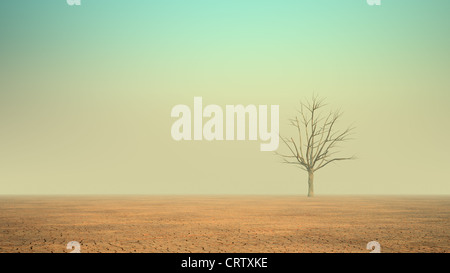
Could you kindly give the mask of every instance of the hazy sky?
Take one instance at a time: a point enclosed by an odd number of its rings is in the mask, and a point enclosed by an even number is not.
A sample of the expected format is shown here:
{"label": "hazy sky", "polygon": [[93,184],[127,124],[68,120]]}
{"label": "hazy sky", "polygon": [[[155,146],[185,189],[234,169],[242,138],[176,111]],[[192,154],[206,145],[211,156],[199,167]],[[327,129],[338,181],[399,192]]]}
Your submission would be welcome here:
{"label": "hazy sky", "polygon": [[175,104],[193,105],[193,96],[203,96],[203,104],[276,104],[280,105],[280,134],[289,134],[287,120],[294,115],[299,100],[310,97],[313,92],[328,99],[329,105],[345,112],[340,128],[353,122],[357,126],[355,139],[342,147],[342,155],[358,155],[358,160],[330,165],[316,173],[315,194],[450,194],[448,162],[450,131],[450,35],[450,0],[381,1],[382,6],[368,6],[365,0],[270,0],[193,0],[115,1],[81,0],[82,6],[68,6],[65,0],[37,1],[9,0],[0,2],[0,194],[307,194],[307,174],[294,167],[283,165],[273,153],[259,151],[259,141],[177,142],[171,138],[170,129],[174,120],[169,114]]}

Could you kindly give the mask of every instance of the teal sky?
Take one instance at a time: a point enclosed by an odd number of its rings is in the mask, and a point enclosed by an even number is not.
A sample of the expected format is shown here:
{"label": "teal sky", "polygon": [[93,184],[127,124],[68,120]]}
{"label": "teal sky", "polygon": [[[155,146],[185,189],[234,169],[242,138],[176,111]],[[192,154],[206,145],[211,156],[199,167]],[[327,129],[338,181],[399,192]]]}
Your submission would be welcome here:
{"label": "teal sky", "polygon": [[343,153],[358,154],[359,160],[328,167],[316,175],[316,194],[450,194],[449,177],[446,165],[450,148],[445,143],[450,137],[450,91],[450,16],[450,0],[382,0],[382,6],[368,6],[364,0],[278,0],[219,0],[215,1],[185,0],[136,1],[114,0],[81,0],[81,6],[68,6],[64,0],[38,1],[0,1],[0,194],[136,193],[159,194],[306,194],[306,175],[280,164],[274,154],[262,153],[255,142],[231,143],[226,142],[204,143],[174,142],[170,136],[170,109],[177,104],[192,104],[194,96],[203,96],[204,104],[280,104],[281,132],[287,134],[286,120],[294,115],[298,101],[315,93],[327,98],[331,106],[340,107],[346,114],[342,124],[354,122],[357,127],[356,140],[342,148]]}

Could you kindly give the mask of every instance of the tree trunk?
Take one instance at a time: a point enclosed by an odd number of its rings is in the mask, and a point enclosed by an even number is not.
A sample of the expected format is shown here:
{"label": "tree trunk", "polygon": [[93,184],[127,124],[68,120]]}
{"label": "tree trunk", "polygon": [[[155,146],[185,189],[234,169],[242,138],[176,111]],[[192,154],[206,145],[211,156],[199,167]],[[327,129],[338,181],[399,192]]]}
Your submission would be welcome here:
{"label": "tree trunk", "polygon": [[308,172],[308,197],[313,197],[314,195],[314,183],[313,185],[314,179],[314,173],[312,172]]}

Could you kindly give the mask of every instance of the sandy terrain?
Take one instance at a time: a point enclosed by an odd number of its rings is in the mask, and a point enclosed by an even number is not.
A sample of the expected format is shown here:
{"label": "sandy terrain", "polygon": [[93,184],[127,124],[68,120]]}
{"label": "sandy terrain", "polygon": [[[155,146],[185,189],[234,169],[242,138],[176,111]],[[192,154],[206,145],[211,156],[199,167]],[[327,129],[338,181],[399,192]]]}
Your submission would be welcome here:
{"label": "sandy terrain", "polygon": [[450,197],[317,197],[310,199],[298,196],[244,196],[240,197],[224,196],[126,196],[14,197],[0,196],[0,252],[69,252],[65,247],[68,242],[73,240],[81,242],[81,252],[369,252],[365,248],[368,242],[374,240],[380,243],[382,252],[450,252]]}

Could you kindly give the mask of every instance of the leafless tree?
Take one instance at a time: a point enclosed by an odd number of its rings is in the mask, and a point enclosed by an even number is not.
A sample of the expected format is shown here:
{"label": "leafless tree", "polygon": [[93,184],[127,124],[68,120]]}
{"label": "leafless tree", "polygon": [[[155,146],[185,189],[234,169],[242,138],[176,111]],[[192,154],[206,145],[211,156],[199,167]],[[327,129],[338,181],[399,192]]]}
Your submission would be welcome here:
{"label": "leafless tree", "polygon": [[302,102],[297,116],[293,119],[289,120],[291,125],[297,129],[298,133],[297,139],[279,136],[289,149],[290,153],[286,154],[276,153],[283,158],[283,163],[295,165],[308,173],[308,197],[314,196],[314,173],[333,162],[355,159],[355,156],[347,157],[334,157],[339,152],[335,150],[341,143],[348,140],[354,129],[353,127],[349,127],[343,131],[336,129],[336,124],[342,115],[342,111],[331,111],[324,115],[323,107],[325,107],[324,99],[320,99],[314,95],[311,100],[307,100],[305,104]]}

